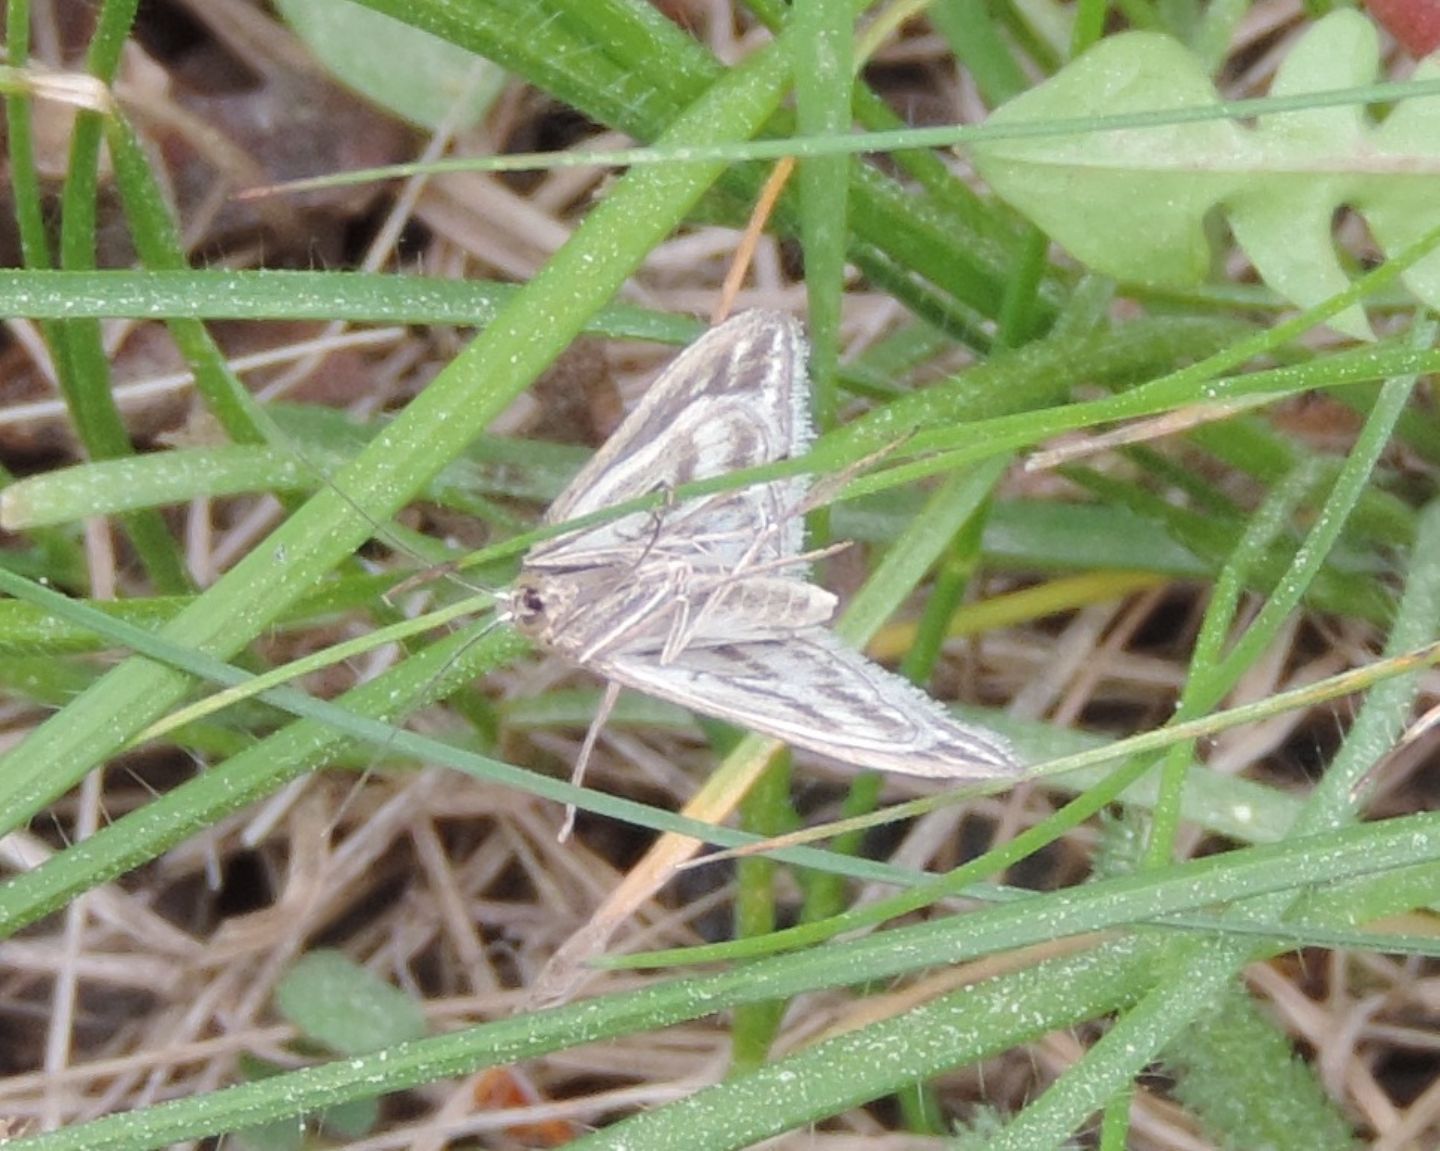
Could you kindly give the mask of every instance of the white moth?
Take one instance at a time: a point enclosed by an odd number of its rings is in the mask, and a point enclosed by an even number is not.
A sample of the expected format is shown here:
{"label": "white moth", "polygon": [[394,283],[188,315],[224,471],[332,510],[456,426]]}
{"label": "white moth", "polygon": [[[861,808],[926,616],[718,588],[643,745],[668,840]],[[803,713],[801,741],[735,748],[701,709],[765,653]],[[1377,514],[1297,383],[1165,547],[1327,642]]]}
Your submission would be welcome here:
{"label": "white moth", "polygon": [[[577,781],[621,685],[857,766],[952,781],[1017,777],[1021,770],[1008,745],[992,732],[959,723],[916,687],[845,645],[824,628],[837,606],[834,595],[806,581],[809,558],[802,553],[806,478],[791,478],[662,505],[543,541],[528,553],[505,609],[510,622],[544,648],[607,679],[607,693],[575,766]],[[671,362],[638,406],[549,508],[543,522],[554,524],[687,483],[803,455],[812,439],[805,396],[805,343],[799,324],[784,314],[758,310],[741,314],[708,332]]]}

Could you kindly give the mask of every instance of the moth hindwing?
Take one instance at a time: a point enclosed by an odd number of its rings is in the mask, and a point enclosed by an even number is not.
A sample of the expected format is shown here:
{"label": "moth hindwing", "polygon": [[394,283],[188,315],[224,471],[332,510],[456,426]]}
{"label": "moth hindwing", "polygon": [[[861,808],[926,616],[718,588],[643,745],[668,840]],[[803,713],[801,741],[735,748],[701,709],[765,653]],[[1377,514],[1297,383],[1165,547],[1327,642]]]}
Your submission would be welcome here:
{"label": "moth hindwing", "polygon": [[[606,678],[611,684],[629,687],[856,766],[954,780],[1016,777],[1021,769],[1003,738],[957,721],[911,684],[846,646],[824,628],[837,603],[830,593],[808,582],[802,523],[807,480],[788,478],[658,506],[556,537],[531,549],[509,598],[509,616],[516,626],[547,649]],[[805,398],[805,343],[799,324],[783,314],[752,310],[711,330],[676,358],[620,427],[554,502],[544,521],[554,524],[684,484],[803,455],[812,439]],[[593,745],[593,727],[576,772]]]}

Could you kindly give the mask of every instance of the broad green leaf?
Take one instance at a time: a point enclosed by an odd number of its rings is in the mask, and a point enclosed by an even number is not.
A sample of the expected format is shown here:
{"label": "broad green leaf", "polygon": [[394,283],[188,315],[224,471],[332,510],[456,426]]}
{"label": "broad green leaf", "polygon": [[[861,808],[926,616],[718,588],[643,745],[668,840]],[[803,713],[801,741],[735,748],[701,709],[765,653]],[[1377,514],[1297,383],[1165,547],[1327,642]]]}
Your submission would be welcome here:
{"label": "broad green leaf", "polygon": [[421,127],[434,130],[444,122],[461,129],[483,118],[504,84],[507,76],[498,66],[446,41],[350,0],[276,0],[276,7],[293,30],[336,77],[377,104]]}
{"label": "broad green leaf", "polygon": [[[1218,200],[1244,186],[1243,172],[1259,160],[1246,132],[1226,120],[1214,120],[1124,131],[1083,133],[987,142],[973,146],[977,167],[994,191],[1030,217],[1087,265],[1125,281],[1187,287],[1203,279],[1210,265],[1210,251],[1202,221]],[[1219,99],[1197,58],[1178,42],[1156,33],[1136,33],[1108,38],[1044,84],[1007,103],[990,117],[991,126],[1073,119],[1085,116],[1213,106]]]}
{"label": "broad green leaf", "polygon": [[[1394,257],[1440,223],[1440,183],[1433,161],[1440,152],[1440,97],[1403,100],[1379,125],[1358,105],[1341,105],[1266,115],[1252,127],[1215,120],[981,142],[974,147],[976,166],[995,192],[1024,212],[1088,267],[1121,280],[1159,287],[1190,287],[1204,280],[1211,261],[1205,216],[1218,210],[1265,282],[1302,309],[1319,304],[1351,284],[1331,233],[1336,212],[1347,206],[1362,215],[1386,256]],[[1148,112],[1157,114],[1216,106],[1221,102],[1201,59],[1173,39],[1149,32],[1109,37],[1045,83],[996,110],[991,125],[1019,125]],[[1327,15],[1297,44],[1278,72],[1271,95],[1291,97],[1364,86],[1376,80],[1380,63],[1376,35],[1366,18],[1348,9]],[[1426,304],[1440,307],[1440,254],[1432,254],[1405,272],[1405,284]],[[1358,305],[1330,319],[1331,327],[1358,338],[1370,338],[1372,330]],[[1431,58],[1415,74],[1417,81],[1440,77],[1440,61]]]}

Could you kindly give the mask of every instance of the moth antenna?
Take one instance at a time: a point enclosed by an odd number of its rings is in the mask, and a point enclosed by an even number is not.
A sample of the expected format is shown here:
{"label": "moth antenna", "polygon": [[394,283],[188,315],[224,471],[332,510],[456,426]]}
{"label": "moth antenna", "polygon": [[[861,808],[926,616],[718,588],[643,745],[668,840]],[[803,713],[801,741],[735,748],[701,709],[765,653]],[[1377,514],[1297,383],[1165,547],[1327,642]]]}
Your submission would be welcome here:
{"label": "moth antenna", "polygon": [[[391,743],[388,739],[378,747],[334,811],[327,827],[327,832],[333,832],[365,783],[373,776],[377,766],[391,750]],[[497,610],[493,618],[489,621],[472,637],[458,648],[442,666],[437,668],[426,684],[426,688],[442,677],[469,651],[506,622],[501,612]],[[401,729],[398,722],[394,727],[397,732]]]}
{"label": "moth antenna", "polygon": [[431,571],[439,572],[434,578],[449,578],[459,586],[474,594],[494,594],[497,589],[469,583],[458,576],[459,560],[438,565],[430,564],[429,558],[419,553],[361,506],[322,467],[309,457],[300,445],[277,425],[272,417],[262,412],[266,435],[273,443],[284,447],[315,480],[333,492],[372,526],[375,537],[397,552],[409,556],[425,566],[428,570],[416,573],[384,593],[385,602],[394,606],[390,598],[423,584]]}
{"label": "moth antenna", "polygon": [[460,576],[460,560],[452,560],[445,563],[429,566],[425,570],[414,573],[383,593],[382,597],[388,605],[395,606],[392,596],[397,598],[437,580],[446,579],[475,594],[498,595],[501,589],[468,582]]}

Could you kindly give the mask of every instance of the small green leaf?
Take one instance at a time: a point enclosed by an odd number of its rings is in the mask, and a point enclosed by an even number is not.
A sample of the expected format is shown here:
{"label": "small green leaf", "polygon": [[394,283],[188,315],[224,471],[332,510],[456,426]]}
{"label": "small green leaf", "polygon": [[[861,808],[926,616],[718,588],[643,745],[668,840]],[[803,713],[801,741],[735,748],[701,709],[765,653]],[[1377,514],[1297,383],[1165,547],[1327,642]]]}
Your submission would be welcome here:
{"label": "small green leaf", "polygon": [[[351,1140],[360,1138],[373,1130],[379,1117],[380,1109],[378,1100],[372,1098],[348,1100],[307,1116],[279,1120],[238,1130],[231,1134],[235,1144],[244,1151],[299,1151],[303,1148],[316,1146],[310,1134],[318,1127],[328,1135]],[[247,1055],[241,1057],[239,1069],[247,1081],[259,1081],[283,1074],[285,1069],[273,1063]]]}
{"label": "small green leaf", "polygon": [[309,1038],[342,1055],[358,1055],[424,1036],[427,1030],[422,1010],[409,996],[360,967],[339,952],[325,950],[308,953],[290,971],[277,989],[277,1005],[282,1015]]}
{"label": "small green leaf", "polygon": [[304,1147],[307,1134],[304,1121],[278,1120],[272,1123],[260,1125],[232,1133],[235,1144],[243,1151],[300,1151]]}
{"label": "small green leaf", "polygon": [[376,1099],[358,1099],[334,1105],[317,1114],[320,1128],[328,1135],[348,1140],[358,1139],[374,1130],[380,1116],[380,1105]]}

